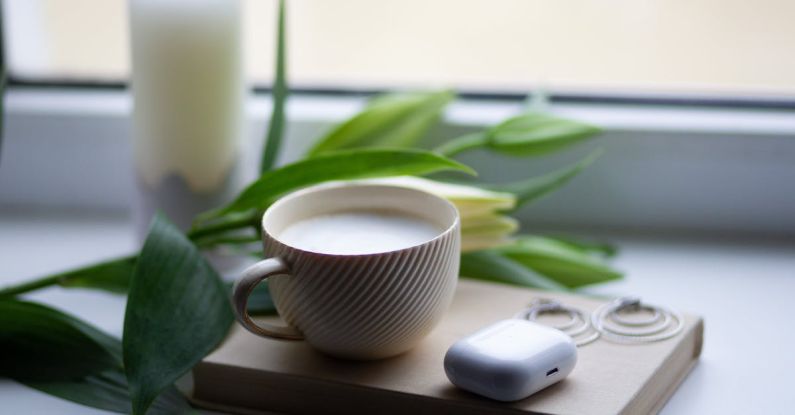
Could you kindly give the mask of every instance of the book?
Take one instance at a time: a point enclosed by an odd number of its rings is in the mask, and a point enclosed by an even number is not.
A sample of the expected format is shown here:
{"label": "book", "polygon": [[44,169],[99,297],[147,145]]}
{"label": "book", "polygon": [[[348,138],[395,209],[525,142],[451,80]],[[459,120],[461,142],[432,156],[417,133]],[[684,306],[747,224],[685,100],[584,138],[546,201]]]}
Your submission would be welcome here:
{"label": "book", "polygon": [[449,312],[427,338],[411,351],[390,359],[365,362],[340,360],[317,353],[306,342],[272,340],[258,337],[236,326],[222,345],[194,368],[192,400],[197,406],[239,414],[286,413],[292,414],[319,413],[437,414],[442,413],[471,414],[605,414],[642,414],[658,412],[698,360],[703,342],[703,319],[685,313],[683,331],[671,339],[647,344],[620,344],[601,339],[578,349],[578,362],[573,372],[564,380],[521,401],[507,403],[490,400],[456,388],[447,379],[443,369],[443,358],[449,346],[459,339],[501,319],[511,318],[536,298],[554,299],[590,312],[607,301],[566,293],[553,293],[469,280],[461,280]]}

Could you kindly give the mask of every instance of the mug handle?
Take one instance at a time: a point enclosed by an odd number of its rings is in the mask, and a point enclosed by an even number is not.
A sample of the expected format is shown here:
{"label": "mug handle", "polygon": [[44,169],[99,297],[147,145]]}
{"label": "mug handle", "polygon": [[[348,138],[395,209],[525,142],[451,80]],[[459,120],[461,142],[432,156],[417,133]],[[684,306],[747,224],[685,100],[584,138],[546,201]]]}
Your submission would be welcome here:
{"label": "mug handle", "polygon": [[233,308],[237,319],[240,324],[249,331],[259,336],[272,338],[294,340],[303,340],[303,335],[296,329],[289,326],[278,326],[266,323],[257,324],[253,322],[247,310],[248,300],[251,293],[258,284],[265,279],[271,276],[289,274],[290,271],[284,261],[276,257],[260,261],[244,270],[241,278],[235,282],[233,289],[232,296]]}

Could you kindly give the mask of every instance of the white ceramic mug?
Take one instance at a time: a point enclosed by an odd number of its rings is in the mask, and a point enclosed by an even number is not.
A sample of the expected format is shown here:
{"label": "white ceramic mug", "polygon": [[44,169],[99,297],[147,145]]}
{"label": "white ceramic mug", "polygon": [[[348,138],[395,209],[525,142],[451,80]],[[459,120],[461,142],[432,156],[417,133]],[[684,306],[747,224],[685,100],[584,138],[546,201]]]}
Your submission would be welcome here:
{"label": "white ceramic mug", "polygon": [[[445,199],[417,190],[393,186],[365,184],[339,184],[316,186],[287,195],[272,205],[265,213],[262,220],[262,237],[266,259],[248,268],[236,283],[233,292],[233,303],[239,323],[253,333],[265,337],[300,340],[304,339],[317,350],[333,356],[352,359],[377,359],[396,355],[411,349],[435,326],[449,307],[458,278],[460,247],[460,221],[456,208]],[[441,230],[435,238],[415,246],[392,251],[367,254],[346,255],[312,252],[284,244],[278,236],[290,224],[319,215],[373,209],[394,211],[433,223]],[[253,322],[246,310],[248,298],[255,285],[267,278],[270,291],[279,314],[288,325],[278,326]]]}

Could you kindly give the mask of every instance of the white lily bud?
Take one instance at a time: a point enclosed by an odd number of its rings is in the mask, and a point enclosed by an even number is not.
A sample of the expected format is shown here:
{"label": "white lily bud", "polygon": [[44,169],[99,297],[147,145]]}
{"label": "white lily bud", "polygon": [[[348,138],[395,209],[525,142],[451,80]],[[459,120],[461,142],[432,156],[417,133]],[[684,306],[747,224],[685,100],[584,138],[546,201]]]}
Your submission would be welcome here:
{"label": "white lily bud", "polygon": [[410,188],[425,191],[447,199],[455,205],[459,212],[461,219],[462,245],[462,252],[485,249],[502,245],[512,242],[511,235],[519,229],[518,222],[513,218],[499,213],[512,208],[516,206],[516,196],[510,193],[490,191],[478,187],[440,182],[411,176],[395,177],[358,180],[356,182],[383,184]]}

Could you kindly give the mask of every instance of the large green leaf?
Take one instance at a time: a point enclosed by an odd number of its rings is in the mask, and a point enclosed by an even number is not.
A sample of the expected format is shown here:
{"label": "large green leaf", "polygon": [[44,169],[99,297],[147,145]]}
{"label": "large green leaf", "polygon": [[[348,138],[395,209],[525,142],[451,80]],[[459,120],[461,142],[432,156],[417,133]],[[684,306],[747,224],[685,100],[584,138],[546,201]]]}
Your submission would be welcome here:
{"label": "large green leaf", "polygon": [[590,165],[601,156],[602,150],[597,150],[575,164],[541,176],[533,177],[512,183],[497,185],[482,185],[484,188],[495,191],[511,193],[515,195],[517,199],[517,208],[528,202],[538,199],[547,194],[563,186],[576,176],[583,170]]}
{"label": "large green leaf", "polygon": [[447,104],[455,97],[451,90],[419,93],[394,93],[385,95],[372,100],[364,110],[336,127],[318,141],[309,152],[308,156],[314,156],[331,151],[361,147],[388,147],[393,148],[413,146],[439,118]]}
{"label": "large green leaf", "polygon": [[276,161],[284,134],[284,128],[286,124],[285,105],[288,93],[288,89],[286,77],[286,55],[285,6],[285,0],[280,0],[277,27],[277,49],[275,69],[275,75],[272,92],[273,102],[273,106],[268,131],[264,145],[260,168],[261,174],[272,169]]}
{"label": "large green leaf", "polygon": [[531,112],[510,118],[484,132],[469,134],[451,140],[436,149],[436,151],[449,157],[464,151],[483,147],[504,154],[512,156],[519,156],[542,155],[557,151],[586,139],[600,132],[599,128],[588,124],[552,116],[547,114]]}
{"label": "large green leaf", "polygon": [[[132,409],[128,384],[123,370],[120,368],[91,375],[75,380],[43,382],[25,381],[25,385],[51,395],[83,405],[104,410],[121,413],[130,413]],[[184,397],[174,386],[170,386],[156,399],[149,410],[149,414],[160,415],[184,414],[192,412],[192,409]]]}
{"label": "large green leaf", "polygon": [[332,180],[344,180],[374,177],[383,177],[405,175],[420,175],[442,170],[457,170],[474,174],[473,170],[464,165],[433,153],[419,150],[368,149],[335,152],[296,162],[266,173],[245,189],[239,197],[226,207],[203,215],[205,220],[233,212],[239,212],[266,207],[281,195],[305,186]]}
{"label": "large green leaf", "polygon": [[464,277],[527,287],[558,291],[565,290],[563,286],[539,274],[517,262],[504,256],[499,252],[492,249],[461,254],[460,274]]}
{"label": "large green leaf", "polygon": [[[122,367],[122,349],[121,342],[76,318],[44,305],[14,300],[2,300],[0,304],[0,376],[9,376],[28,386],[57,397],[96,408],[128,414],[131,409],[128,388]],[[161,414],[183,413],[191,409],[184,398],[174,387],[170,387],[163,397],[155,402],[153,412]]]}
{"label": "large green leaf", "polygon": [[0,301],[0,375],[22,380],[45,380],[49,381],[73,379],[120,366],[121,351],[115,339],[110,336],[75,318],[50,307],[34,303],[9,299]]}
{"label": "large green leaf", "polygon": [[154,219],[147,238],[140,254],[130,289],[125,317],[123,343],[125,368],[130,387],[134,414],[143,414],[161,392],[189,370],[223,340],[233,320],[232,310],[227,293],[219,276],[204,259],[199,251],[177,228],[161,215],[157,215]]}
{"label": "large green leaf", "polygon": [[495,249],[507,257],[548,277],[570,288],[576,288],[586,285],[605,282],[622,278],[622,274],[609,266],[601,256],[592,254],[578,247],[573,247],[570,243],[558,241],[551,238],[536,236],[526,236],[518,238],[513,244]]}
{"label": "large green leaf", "polygon": [[127,382],[122,370],[109,370],[74,380],[46,382],[24,382],[27,386],[57,397],[91,407],[121,413],[129,413],[131,409]]}

